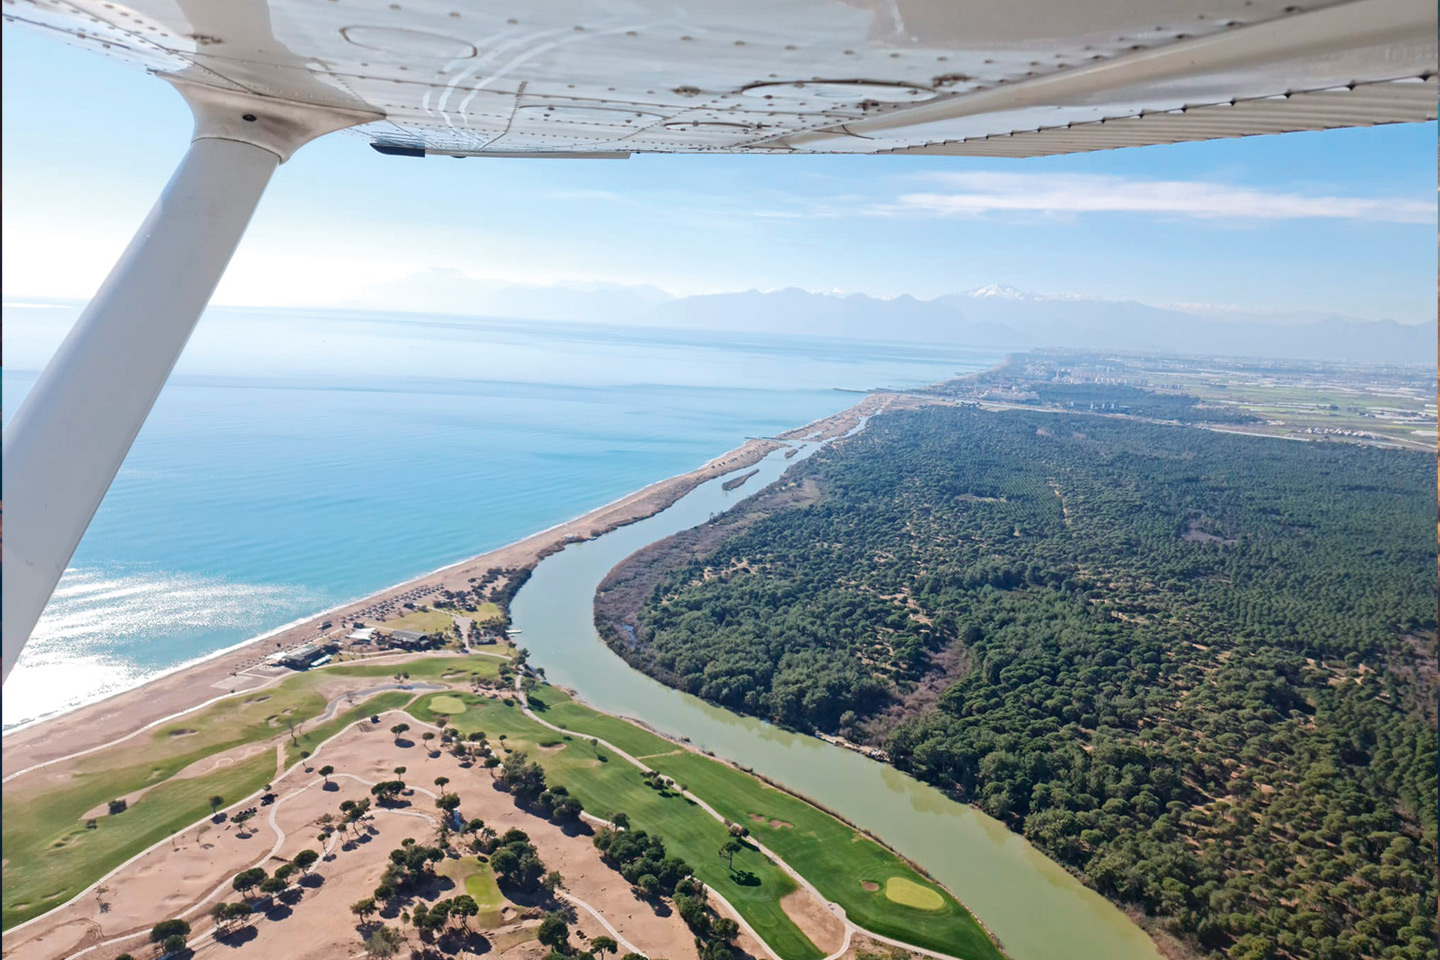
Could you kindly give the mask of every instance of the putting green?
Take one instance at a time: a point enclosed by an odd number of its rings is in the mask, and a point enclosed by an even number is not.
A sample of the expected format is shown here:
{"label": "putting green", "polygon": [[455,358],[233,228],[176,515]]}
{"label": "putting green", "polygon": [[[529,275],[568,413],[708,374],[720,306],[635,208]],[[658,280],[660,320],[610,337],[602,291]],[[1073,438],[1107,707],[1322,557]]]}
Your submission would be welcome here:
{"label": "putting green", "polygon": [[891,877],[885,883],[885,894],[888,899],[900,904],[924,910],[939,910],[945,906],[945,901],[937,891],[927,886],[923,886],[903,877]]}
{"label": "putting green", "polygon": [[435,713],[452,714],[463,714],[468,706],[461,700],[453,696],[440,695],[432,698],[428,704],[429,709]]}

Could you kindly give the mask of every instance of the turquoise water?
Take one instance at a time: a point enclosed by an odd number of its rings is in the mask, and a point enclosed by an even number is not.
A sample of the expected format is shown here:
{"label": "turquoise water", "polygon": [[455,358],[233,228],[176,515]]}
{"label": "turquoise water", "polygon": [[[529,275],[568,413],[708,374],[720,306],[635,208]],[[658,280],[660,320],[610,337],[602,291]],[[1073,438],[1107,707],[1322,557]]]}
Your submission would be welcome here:
{"label": "turquoise water", "polygon": [[[859,398],[837,390],[914,385],[992,365],[1001,352],[591,325],[339,312],[211,309],[155,407],[6,687],[2,716],[7,727],[94,699],[300,618],[546,528],[661,478],[684,472],[752,436],[772,434],[842,409]],[[76,305],[5,304],[7,364],[2,403],[8,419],[76,313]]]}

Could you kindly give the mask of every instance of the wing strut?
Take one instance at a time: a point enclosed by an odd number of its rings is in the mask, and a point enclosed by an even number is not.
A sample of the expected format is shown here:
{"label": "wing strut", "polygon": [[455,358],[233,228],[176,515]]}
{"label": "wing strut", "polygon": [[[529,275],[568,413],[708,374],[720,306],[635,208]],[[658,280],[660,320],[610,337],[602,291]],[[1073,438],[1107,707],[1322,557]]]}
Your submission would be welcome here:
{"label": "wing strut", "polygon": [[7,677],[223,273],[276,167],[304,142],[336,129],[378,118],[374,113],[325,109],[241,95],[171,79],[190,104],[197,124],[193,141],[162,195],[3,433],[3,498],[6,505],[3,575],[3,677]]}

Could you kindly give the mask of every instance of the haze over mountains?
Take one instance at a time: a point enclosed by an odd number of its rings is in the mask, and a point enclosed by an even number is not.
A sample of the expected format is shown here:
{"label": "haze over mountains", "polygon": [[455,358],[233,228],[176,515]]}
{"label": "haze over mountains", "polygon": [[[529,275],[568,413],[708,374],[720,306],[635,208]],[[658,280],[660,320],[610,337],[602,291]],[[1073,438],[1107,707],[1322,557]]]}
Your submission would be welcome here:
{"label": "haze over mountains", "polygon": [[818,293],[795,288],[675,297],[655,287],[597,283],[583,284],[525,285],[476,280],[457,270],[432,270],[396,282],[372,287],[361,306],[492,316],[844,338],[1018,348],[1061,347],[1387,363],[1432,363],[1436,356],[1436,327],[1432,324],[1407,324],[1315,312],[1272,313],[1201,305],[1154,306],[1134,301],[1116,301],[1073,295],[1040,295],[997,284],[923,300],[906,295],[886,299],[857,294]]}

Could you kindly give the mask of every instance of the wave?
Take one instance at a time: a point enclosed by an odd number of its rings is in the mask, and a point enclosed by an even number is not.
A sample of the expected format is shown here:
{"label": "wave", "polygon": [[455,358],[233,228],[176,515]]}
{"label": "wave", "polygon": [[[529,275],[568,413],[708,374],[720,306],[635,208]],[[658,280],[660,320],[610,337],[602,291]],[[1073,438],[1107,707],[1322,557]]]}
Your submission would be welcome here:
{"label": "wave", "polygon": [[118,574],[98,569],[70,568],[66,572],[6,684],[2,725],[8,730],[136,686],[195,659],[174,645],[176,634],[259,632],[280,618],[323,603],[312,590],[289,584],[237,583],[218,578],[154,571]]}

